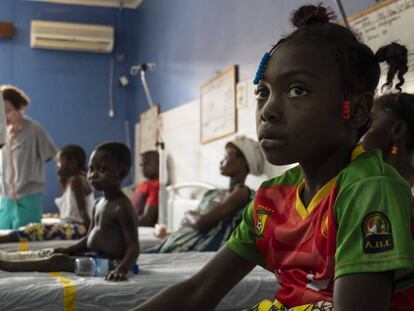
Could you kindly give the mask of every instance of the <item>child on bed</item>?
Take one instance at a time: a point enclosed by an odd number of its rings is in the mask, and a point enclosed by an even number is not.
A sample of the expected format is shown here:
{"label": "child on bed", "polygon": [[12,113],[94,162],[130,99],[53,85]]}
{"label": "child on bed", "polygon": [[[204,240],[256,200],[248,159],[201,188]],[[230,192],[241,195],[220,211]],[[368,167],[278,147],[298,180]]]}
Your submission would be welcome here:
{"label": "child on bed", "polygon": [[118,281],[126,280],[129,272],[135,265],[139,252],[139,245],[137,228],[138,224],[136,214],[130,202],[120,189],[122,180],[127,176],[131,163],[131,155],[128,147],[121,143],[110,142],[98,146],[91,157],[88,174],[88,179],[95,190],[102,191],[104,195],[94,206],[93,216],[90,230],[86,236],[70,247],[54,249],[52,255],[37,260],[23,261],[12,261],[0,260],[0,269],[7,271],[33,271],[46,272],[59,271],[74,272],[76,256],[80,256],[86,252],[93,252],[98,257],[103,257],[120,263],[105,278],[109,280]]}
{"label": "child on bed", "polygon": [[86,153],[79,145],[65,145],[58,154],[56,171],[63,194],[54,200],[60,212],[60,222],[55,224],[32,223],[14,230],[7,234],[0,236],[0,243],[8,242],[29,241],[54,240],[76,240],[85,236],[88,230],[94,202],[94,195],[90,186],[86,178],[85,165],[86,167]]}
{"label": "child on bed", "polygon": [[159,155],[157,151],[148,151],[141,154],[141,161],[140,165],[142,169],[142,173],[146,180],[138,185],[135,189],[131,199],[133,205],[138,215],[140,226],[148,226],[152,227],[158,222],[158,211],[159,179]]}

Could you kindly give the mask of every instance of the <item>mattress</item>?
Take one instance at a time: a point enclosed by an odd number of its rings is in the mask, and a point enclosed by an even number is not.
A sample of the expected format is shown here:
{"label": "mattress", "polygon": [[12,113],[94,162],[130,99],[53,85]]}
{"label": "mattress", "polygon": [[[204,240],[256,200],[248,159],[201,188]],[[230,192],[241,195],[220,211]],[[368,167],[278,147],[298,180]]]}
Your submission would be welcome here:
{"label": "mattress", "polygon": [[[77,242],[74,240],[51,240],[49,241],[31,241],[27,242],[5,243],[0,243],[0,250],[9,252],[13,251],[30,250],[37,250],[45,248],[67,247]],[[139,236],[140,248],[143,249],[154,246],[154,245],[158,244],[161,240],[154,235],[154,227],[139,227]],[[4,234],[10,231],[8,230],[0,230],[0,234]]]}
{"label": "mattress", "polygon": [[[195,273],[215,254],[191,252],[189,253],[163,254],[141,254],[138,260],[140,271],[138,275],[131,277],[128,281],[119,283],[109,282],[97,277],[80,277],[70,273],[51,274],[47,273],[11,273],[0,271],[0,302],[2,310],[63,310],[67,311],[74,310],[129,310],[146,301],[167,287],[186,279]],[[271,273],[257,266],[223,299],[216,310],[239,310],[253,305],[262,299],[273,299],[274,293],[278,288],[275,276]]]}

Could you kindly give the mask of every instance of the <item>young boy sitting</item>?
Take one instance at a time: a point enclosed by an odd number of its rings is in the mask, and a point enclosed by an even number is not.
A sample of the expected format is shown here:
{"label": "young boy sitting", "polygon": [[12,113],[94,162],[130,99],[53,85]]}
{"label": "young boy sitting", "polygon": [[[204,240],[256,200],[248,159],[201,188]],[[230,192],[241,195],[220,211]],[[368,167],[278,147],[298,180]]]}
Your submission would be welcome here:
{"label": "young boy sitting", "polygon": [[52,256],[26,261],[10,261],[0,260],[0,269],[7,271],[28,271],[51,272],[56,271],[75,272],[75,258],[85,252],[93,252],[98,257],[102,257],[119,262],[113,271],[110,271],[106,278],[107,280],[122,281],[127,279],[128,273],[135,264],[139,253],[139,247],[137,227],[138,223],[136,214],[129,200],[123,193],[121,189],[121,182],[127,175],[131,165],[131,155],[128,147],[121,143],[109,142],[97,147],[91,156],[88,173],[88,180],[96,191],[103,191],[104,197],[96,202],[93,212],[93,217],[90,230],[86,236],[70,247],[54,249]]}
{"label": "young boy sitting", "polygon": [[138,215],[140,226],[154,226],[158,220],[158,212],[159,178],[159,155],[157,151],[148,151],[141,154],[141,161],[140,165],[142,169],[142,174],[147,180],[139,184],[135,189],[131,199],[133,205]]}

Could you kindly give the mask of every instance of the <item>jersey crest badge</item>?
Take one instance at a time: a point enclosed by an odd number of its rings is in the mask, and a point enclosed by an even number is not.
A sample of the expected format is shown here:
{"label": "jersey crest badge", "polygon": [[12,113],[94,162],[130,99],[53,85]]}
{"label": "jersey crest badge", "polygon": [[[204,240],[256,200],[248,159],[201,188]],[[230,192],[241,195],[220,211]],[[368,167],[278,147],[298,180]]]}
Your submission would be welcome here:
{"label": "jersey crest badge", "polygon": [[363,251],[366,253],[378,253],[383,252],[394,249],[391,224],[387,217],[383,213],[379,212],[373,212],[366,215],[362,223],[363,243]]}
{"label": "jersey crest badge", "polygon": [[271,210],[269,209],[264,206],[259,205],[259,206],[256,211],[257,215],[257,222],[255,227],[256,231],[256,236],[259,238],[263,236],[263,234],[266,224],[269,214],[271,214]]}

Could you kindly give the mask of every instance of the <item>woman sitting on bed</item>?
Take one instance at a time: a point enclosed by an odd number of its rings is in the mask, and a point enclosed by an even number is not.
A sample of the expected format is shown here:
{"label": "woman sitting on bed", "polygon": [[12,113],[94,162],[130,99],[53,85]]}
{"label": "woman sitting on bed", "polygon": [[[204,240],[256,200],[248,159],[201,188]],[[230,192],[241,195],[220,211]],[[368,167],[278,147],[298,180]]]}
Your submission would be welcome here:
{"label": "woman sitting on bed", "polygon": [[45,224],[33,223],[12,231],[5,235],[0,235],[0,242],[16,242],[24,240],[32,241],[47,240],[64,240],[79,239],[86,235],[90,224],[92,210],[94,202],[94,196],[90,186],[86,179],[85,169],[86,161],[86,156],[85,152],[80,146],[74,145],[65,145],[58,155],[57,162],[57,173],[60,185],[63,193],[61,197],[54,199],[60,213],[60,222],[55,224]]}
{"label": "woman sitting on bed", "polygon": [[158,245],[143,251],[143,253],[162,253],[196,251],[217,251],[228,238],[234,229],[240,222],[243,209],[252,198],[253,191],[248,188],[244,183],[248,174],[261,175],[263,171],[263,157],[257,142],[245,136],[236,136],[233,140],[227,143],[225,147],[225,157],[220,163],[220,170],[221,174],[230,178],[229,189],[218,189],[208,191],[203,197],[197,210],[187,212],[180,229],[166,238]]}

